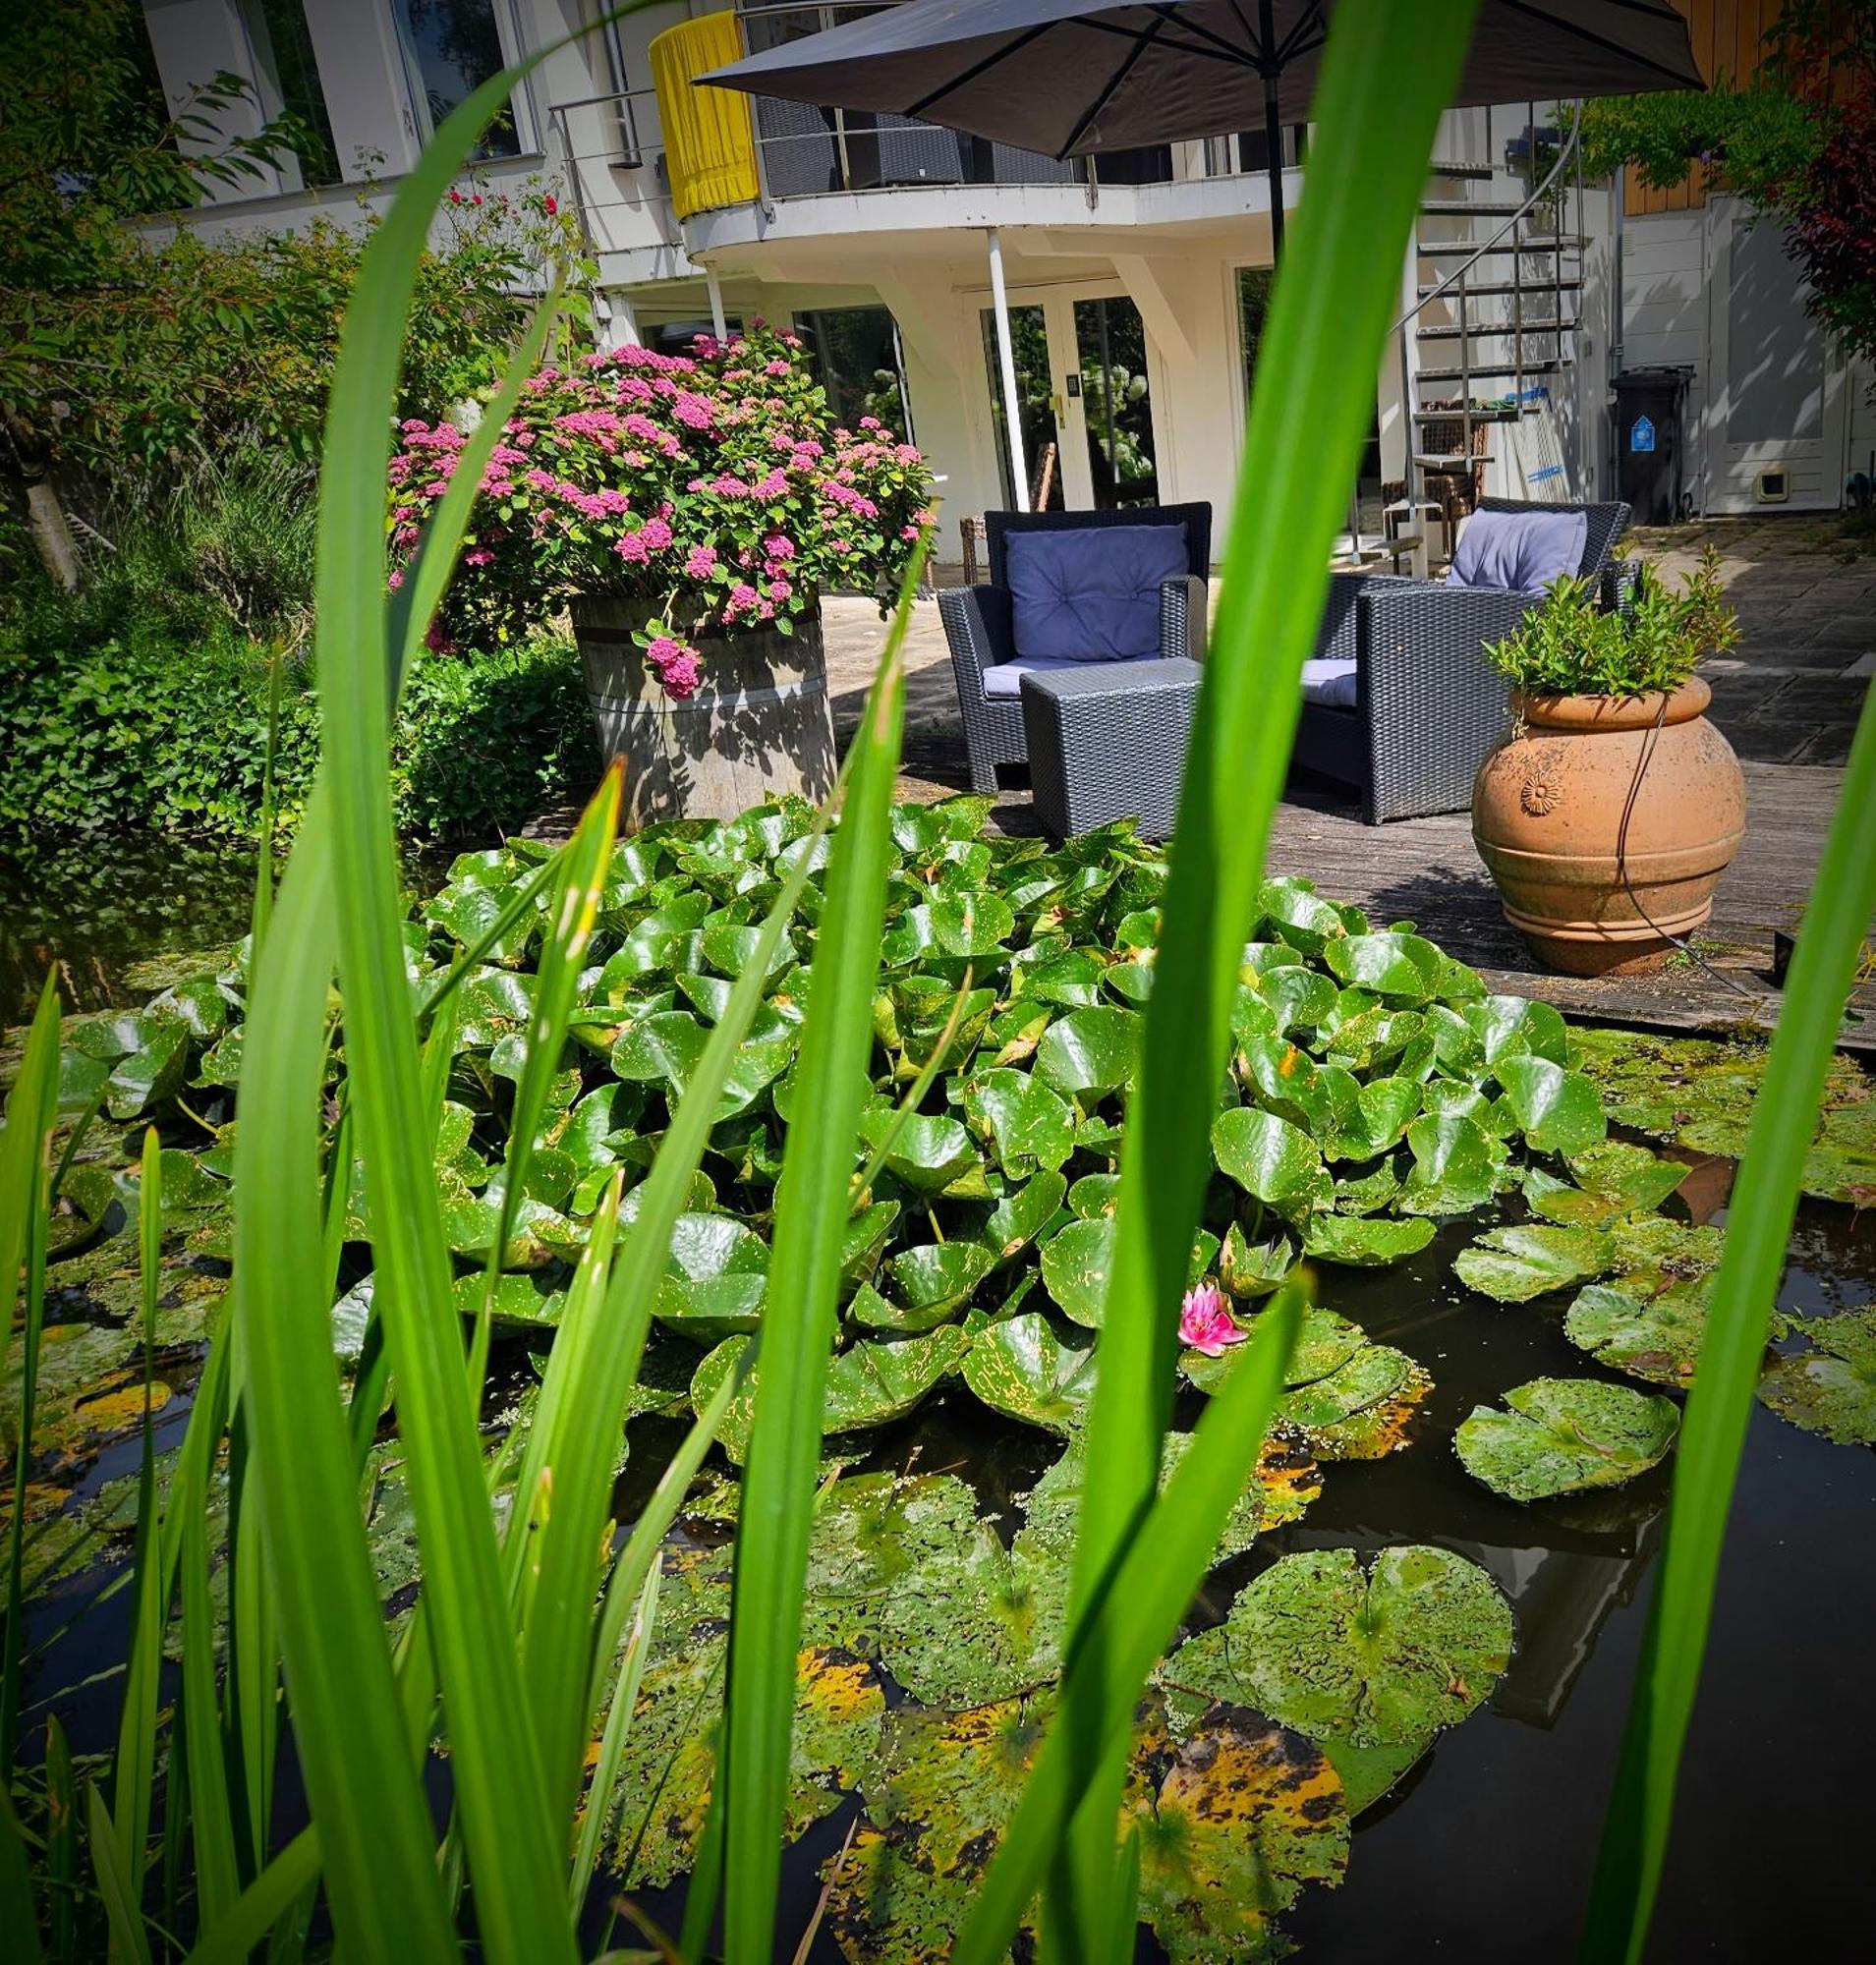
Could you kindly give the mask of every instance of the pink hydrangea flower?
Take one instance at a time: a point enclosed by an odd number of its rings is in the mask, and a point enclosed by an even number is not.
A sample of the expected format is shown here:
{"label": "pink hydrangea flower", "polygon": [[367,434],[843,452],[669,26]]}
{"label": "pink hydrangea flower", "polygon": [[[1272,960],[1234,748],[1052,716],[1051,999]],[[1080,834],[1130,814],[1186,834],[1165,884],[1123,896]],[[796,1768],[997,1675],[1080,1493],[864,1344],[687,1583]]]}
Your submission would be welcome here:
{"label": "pink hydrangea flower", "polygon": [[772,533],[766,536],[763,543],[766,557],[774,562],[784,562],[795,558],[796,549],[792,540],[784,534]]}
{"label": "pink hydrangea flower", "polygon": [[701,668],[698,650],[670,636],[660,636],[652,640],[647,648],[647,658],[655,670],[668,693],[679,698],[687,698],[694,693],[701,678]]}
{"label": "pink hydrangea flower", "polygon": [[693,547],[686,560],[684,570],[687,578],[700,581],[709,579],[717,567],[717,554],[715,548],[708,544],[700,544]]}
{"label": "pink hydrangea flower", "polygon": [[712,407],[706,399],[692,392],[681,392],[673,399],[672,412],[678,421],[693,429],[708,430],[713,427],[715,419]]}
{"label": "pink hydrangea flower", "polygon": [[1181,1342],[1208,1357],[1220,1357],[1230,1346],[1243,1341],[1247,1334],[1232,1319],[1223,1292],[1208,1282],[1186,1292],[1181,1305],[1178,1333]]}
{"label": "pink hydrangea flower", "polygon": [[476,547],[465,554],[465,564],[476,567],[491,564],[495,556],[493,552],[483,547]]}
{"label": "pink hydrangea flower", "polygon": [[668,548],[673,542],[673,532],[668,522],[663,517],[655,517],[647,520],[640,530],[640,534],[649,550],[655,552]]}

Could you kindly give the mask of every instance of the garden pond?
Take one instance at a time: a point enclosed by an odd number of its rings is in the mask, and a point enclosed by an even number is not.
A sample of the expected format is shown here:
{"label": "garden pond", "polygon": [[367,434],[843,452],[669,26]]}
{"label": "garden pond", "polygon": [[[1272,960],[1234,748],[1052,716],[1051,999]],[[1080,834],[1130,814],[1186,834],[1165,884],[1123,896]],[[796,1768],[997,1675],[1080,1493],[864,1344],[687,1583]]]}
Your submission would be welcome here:
{"label": "garden pond", "polygon": [[[1248,956],[1193,1282],[1216,1283],[1241,1324],[1300,1261],[1316,1290],[1278,1424],[1185,1630],[1142,1709],[1130,1796],[1143,1824],[1142,1956],[1414,1955],[1571,1957],[1639,1647],[1679,1420],[1761,1050],[1585,1029],[1484,987],[1402,923],[1379,929],[1297,882],[1270,882]],[[1095,1370],[1119,1122],[1152,958],[1162,857],[1117,827],[1059,848],[981,838],[982,801],[900,811],[892,898],[828,1422],[826,1488],[811,1556],[783,1933],[824,1912],[813,1958],[943,1957],[1053,1698],[1083,1418]],[[1830,1084],[1750,1432],[1652,1958],[1836,1954],[1867,1930],[1862,1759],[1876,1714],[1864,1636],[1875,1625],[1876,1242],[1856,1210],[1876,1194],[1876,1097],[1841,1058]],[[213,962],[175,960],[161,995],[133,1011],[137,970],[67,1033],[67,1109],[104,1105],[74,1155],[55,1231],[28,1536],[28,1735],[56,1712],[82,1757],[114,1729],[143,1376],[137,1334],[137,1140],[154,1122],[165,1144],[166,1283],[156,1335],[158,1448],[173,1454],[226,1276],[232,1090],[239,1063],[246,889],[232,873],[208,926],[194,878],[171,886],[199,940],[231,940]],[[815,844],[805,808],[781,806],[719,828],[657,827],[619,848],[559,1085],[503,1258],[488,1437],[526,1425],[570,1260],[616,1180],[630,1195],[784,872]],[[622,1451],[615,1511],[629,1525],[701,1403],[761,1326],[768,1217],[818,891],[810,880],[678,1232]],[[672,1929],[708,1788],[746,1396],[738,1396],[672,1539],[592,1932],[620,1893]],[[413,987],[429,996],[464,957],[437,1174],[469,1303],[499,1223],[506,1112],[540,923],[528,883],[546,848],[463,855],[412,913]],[[419,1572],[390,1411],[364,1496],[389,1616],[407,1616]],[[333,1321],[342,1371],[372,1341],[369,1238],[355,1184]],[[1175,1427],[1188,1428],[1236,1347],[1184,1349]],[[17,1356],[0,1398],[0,1430],[17,1432]]]}

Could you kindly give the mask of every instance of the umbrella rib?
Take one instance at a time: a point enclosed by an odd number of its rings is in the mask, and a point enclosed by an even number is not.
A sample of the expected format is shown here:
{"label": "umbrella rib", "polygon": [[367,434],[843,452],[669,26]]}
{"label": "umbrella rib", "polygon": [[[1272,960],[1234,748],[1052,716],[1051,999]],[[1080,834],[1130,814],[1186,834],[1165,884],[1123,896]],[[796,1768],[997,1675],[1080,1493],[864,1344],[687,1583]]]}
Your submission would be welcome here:
{"label": "umbrella rib", "polygon": [[1057,161],[1065,160],[1077,142],[1105,109],[1126,78],[1165,27],[1167,17],[1164,11],[1157,9],[1154,25],[1140,35],[1124,55],[1119,65],[1093,103],[1078,120],[1057,155]]}
{"label": "umbrella rib", "polygon": [[[1236,65],[1257,68],[1257,58],[1235,45],[1224,36],[1194,20],[1182,18],[1177,23],[1182,31],[1196,35],[1211,44]],[[1182,51],[1197,54],[1206,51],[1178,42],[1162,42],[1165,46],[1178,48]],[[1154,11],[1162,22],[1169,22],[1174,18],[1166,7],[1156,7]]]}
{"label": "umbrella rib", "polygon": [[[1501,0],[1507,10],[1521,13],[1595,46],[1640,64],[1677,83],[1684,89],[1688,85],[1684,74],[1665,63],[1659,62],[1624,43],[1594,32],[1526,0]],[[1659,11],[1651,7],[1644,10],[1652,14]]]}
{"label": "umbrella rib", "polygon": [[1326,43],[1327,28],[1318,7],[1312,6],[1309,12],[1298,17],[1279,48],[1277,61],[1279,71],[1302,54],[1311,53]]}
{"label": "umbrella rib", "polygon": [[1047,22],[1033,26],[912,104],[902,113],[915,119],[945,96],[975,81],[1048,32],[1056,23]]}
{"label": "umbrella rib", "polygon": [[[1257,68],[1255,58],[1216,33],[1208,35],[1214,45],[1209,46],[1165,35],[1153,36],[1145,31],[1091,18],[1078,18],[1058,24],[1118,36],[1135,42],[1150,37],[1161,50],[1187,54],[1202,59],[1224,61],[1233,66]],[[1180,22],[1180,27],[1191,33],[1209,32],[1189,22]]]}

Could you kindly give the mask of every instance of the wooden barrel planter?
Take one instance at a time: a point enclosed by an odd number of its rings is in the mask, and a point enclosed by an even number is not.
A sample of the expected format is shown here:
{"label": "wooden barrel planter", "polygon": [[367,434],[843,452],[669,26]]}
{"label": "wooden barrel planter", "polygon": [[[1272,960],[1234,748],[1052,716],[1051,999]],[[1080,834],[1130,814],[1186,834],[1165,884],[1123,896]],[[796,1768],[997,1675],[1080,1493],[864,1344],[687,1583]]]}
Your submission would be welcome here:
{"label": "wooden barrel planter", "polygon": [[623,826],[631,828],[673,817],[732,818],[751,806],[789,792],[820,802],[832,789],[835,772],[834,745],[820,616],[798,620],[790,637],[767,627],[694,638],[702,658],[703,679],[692,698],[670,696],[632,637],[654,615],[649,603],[594,596],[573,601],[571,612],[601,758],[625,760]]}

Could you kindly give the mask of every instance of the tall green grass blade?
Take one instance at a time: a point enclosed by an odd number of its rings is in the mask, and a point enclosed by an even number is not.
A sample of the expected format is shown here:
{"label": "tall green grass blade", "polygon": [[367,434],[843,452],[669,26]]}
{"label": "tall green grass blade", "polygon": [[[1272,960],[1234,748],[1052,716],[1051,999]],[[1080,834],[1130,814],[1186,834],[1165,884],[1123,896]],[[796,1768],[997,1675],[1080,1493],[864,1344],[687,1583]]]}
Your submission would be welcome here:
{"label": "tall green grass blade", "polygon": [[[334,893],[347,1052],[372,1231],[377,1304],[384,1320],[426,1578],[426,1618],[449,1718],[455,1795],[475,1887],[479,1936],[493,1965],[573,1958],[564,1906],[565,1844],[553,1822],[514,1648],[480,1446],[467,1398],[451,1263],[443,1238],[400,926],[402,911],[389,786],[389,717],[397,669],[382,595],[381,500],[403,327],[435,205],[524,71],[493,76],[445,121],[401,189],[366,253],[341,336],[328,412],[315,582],[317,666],[324,698],[323,765],[333,850],[346,874]],[[436,533],[428,550],[453,555],[456,541]]]}
{"label": "tall green grass blade", "polygon": [[889,811],[900,746],[904,692],[901,652],[929,536],[913,554],[854,748],[852,776],[826,870],[826,902],[817,930],[796,1079],[797,1100],[775,1197],[775,1227],[750,1451],[738,1519],[723,1753],[725,1940],[730,1965],[770,1958],[779,1872],[782,1816],[789,1773],[798,1636],[843,1237],[850,1212],[850,1179],[872,1043],[872,1014],[891,845]]}
{"label": "tall green grass blade", "polygon": [[0,1657],[0,1789],[4,1788],[14,1764],[20,1715],[27,1499],[31,1464],[39,1351],[43,1321],[43,1278],[51,1141],[56,1117],[60,1013],[54,976],[48,974],[29,1029],[19,1072],[7,1103],[5,1128],[0,1133],[0,1296],[4,1296],[10,1334],[15,1305],[24,1294],[20,1415],[8,1546],[8,1583],[3,1654]]}
{"label": "tall green grass blade", "polygon": [[211,1597],[205,1488],[180,1490],[182,1510],[183,1720],[199,1916],[206,1925],[218,1921],[239,1895],[241,1884],[217,1698],[214,1610]]}
{"label": "tall green grass blade", "polygon": [[240,1092],[243,1120],[236,1142],[235,1294],[244,1404],[252,1423],[250,1479],[256,1487],[303,1773],[321,1847],[336,1939],[347,1954],[396,1965],[454,1959],[457,1946],[436,1878],[428,1805],[414,1768],[357,1497],[357,1475],[332,1351],[323,1263],[318,1117],[325,1050],[324,1008],[333,956],[332,870],[323,816],[324,792],[315,787],[252,986]]}
{"label": "tall green grass blade", "polygon": [[244,1410],[229,1454],[231,1549],[229,1684],[240,1776],[244,1860],[240,1873],[252,1877],[262,1864],[271,1841],[272,1805],[280,1730],[278,1697],[280,1647],[273,1596],[268,1581],[261,1516],[248,1479],[251,1462],[248,1420]]}
{"label": "tall green grass blade", "polygon": [[606,1824],[611,1815],[621,1763],[632,1721],[656,1614],[658,1591],[662,1576],[661,1558],[654,1558],[633,1607],[631,1632],[619,1662],[618,1676],[590,1788],[569,1882],[569,1915],[577,1919],[591,1884]]}
{"label": "tall green grass blade", "polygon": [[[540,959],[521,1074],[514,1092],[498,1226],[485,1267],[468,1380],[478,1396],[484,1376],[495,1294],[551,1084],[557,1073],[584,959],[596,924],[616,831],[624,764],[615,758],[586,810],[563,855]],[[434,1138],[433,1121],[426,1136]]]}
{"label": "tall green grass blade", "polygon": [[1829,1067],[1876,899],[1876,695],[1864,701],[1836,810],[1804,917],[1727,1215],[1725,1248],[1709,1300],[1706,1331],[1678,1440],[1662,1562],[1583,1936],[1582,1956],[1594,1965],[1642,1957],[1665,1862],[1680,1761],[1701,1677],[1727,1526],[1775,1302]]}
{"label": "tall green grass blade", "polygon": [[0,1932],[6,1933],[11,1956],[20,1965],[38,1965],[44,1955],[33,1901],[26,1844],[21,1825],[5,1783],[0,1781]]}
{"label": "tall green grass blade", "polygon": [[111,1965],[150,1965],[150,1953],[137,1893],[123,1866],[119,1827],[114,1824],[99,1787],[95,1783],[87,1784],[87,1829],[99,1892],[106,1913]]}
{"label": "tall green grass blade", "polygon": [[316,1828],[303,1829],[265,1868],[207,1932],[189,1954],[189,1965],[246,1965],[253,1951],[319,1876],[321,1861],[320,1837]]}
{"label": "tall green grass blade", "polygon": [[[1464,57],[1477,0],[1404,8],[1384,0],[1342,0],[1335,9],[1313,110],[1319,132],[1263,342],[1220,600],[1180,793],[1156,973],[1121,1155],[1121,1181],[1071,1600],[1074,1615],[1084,1614],[1151,1506],[1172,1396],[1177,1309],[1211,1165],[1207,1129],[1229,1054],[1229,1015],[1300,704],[1299,674],[1324,607],[1331,548],[1372,413],[1374,382],[1436,126]],[[1091,1949],[1107,1927],[1122,1768],[1116,1759],[1100,1768],[1084,1755],[1074,1786],[1087,1797],[1071,1857],[1052,1878],[1051,1950]],[[1113,1737],[1108,1710],[1135,1697],[1123,1677],[1087,1673],[1059,1723],[1084,1744]]]}
{"label": "tall green grass blade", "polygon": [[[1104,1696],[1117,1682],[1139,1687],[1175,1633],[1215,1554],[1217,1543],[1273,1416],[1306,1300],[1293,1283],[1276,1296],[1211,1401],[1154,1509],[1068,1642],[1061,1699],[1014,1816],[953,1954],[953,1965],[993,1965],[1004,1957],[1065,1828],[1081,1803],[1081,1768],[1091,1757],[1097,1766],[1129,1749],[1135,1705]],[[1067,1722],[1070,1712],[1093,1712],[1099,1730],[1088,1755]],[[1124,1869],[1116,1865],[1117,1825],[1109,1814],[1106,1890],[1109,1902]],[[1102,1956],[1113,1942],[1111,1930],[1097,1937],[1086,1957]],[[1103,1699],[1072,1696],[1092,1684]]]}
{"label": "tall green grass blade", "polygon": [[442,977],[426,986],[423,1006],[434,1016],[443,1005],[453,999],[455,990],[482,965],[484,959],[530,908],[550,879],[556,877],[565,850],[564,846],[540,863],[515,891],[498,916],[472,946],[464,950]]}
{"label": "tall green grass blade", "polygon": [[45,1770],[46,1793],[45,1871],[48,1895],[47,1920],[52,1957],[61,1964],[76,1957],[77,1909],[80,1869],[80,1807],[78,1783],[68,1738],[55,1715],[47,1721]]}
{"label": "tall green grass blade", "polygon": [[271,915],[275,885],[274,846],[277,789],[277,753],[286,649],[275,649],[268,662],[267,717],[261,799],[256,843],[256,882],[251,914],[251,962],[259,951]]}
{"label": "tall green grass blade", "polygon": [[140,1903],[145,1875],[151,1793],[154,1782],[163,1634],[170,1600],[170,1580],[164,1565],[156,1506],[152,1419],[154,1326],[161,1288],[162,1204],[160,1142],[154,1127],[145,1129],[139,1195],[139,1230],[143,1350],[143,1390],[138,1522],[133,1569],[130,1651],[116,1754],[112,1771],[112,1815],[121,1842],[117,1863],[132,1903]]}
{"label": "tall green grass blade", "polygon": [[396,659],[396,676],[407,672],[446,592],[472,509],[493,452],[529,379],[537,369],[549,333],[564,301],[564,284],[556,284],[538,306],[523,338],[511,355],[496,392],[460,454],[448,487],[431,516],[404,583],[391,596],[388,613],[389,646]]}
{"label": "tall green grass blade", "polygon": [[894,1149],[905,1126],[922,1105],[932,1084],[946,1061],[973,985],[974,969],[967,965],[949,1015],[934,1048],[895,1110],[890,1122],[851,1189],[855,1206],[870,1189]]}

